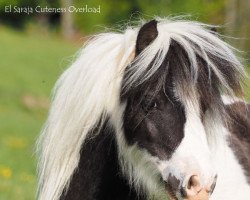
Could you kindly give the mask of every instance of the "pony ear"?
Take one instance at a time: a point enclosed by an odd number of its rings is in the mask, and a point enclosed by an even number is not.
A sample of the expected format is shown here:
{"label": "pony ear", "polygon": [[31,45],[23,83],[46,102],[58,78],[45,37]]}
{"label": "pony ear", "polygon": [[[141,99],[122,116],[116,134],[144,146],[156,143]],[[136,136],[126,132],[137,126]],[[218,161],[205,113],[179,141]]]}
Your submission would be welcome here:
{"label": "pony ear", "polygon": [[218,33],[217,28],[215,27],[211,27],[213,28],[210,28],[211,33],[213,33],[215,35],[219,34]]}
{"label": "pony ear", "polygon": [[154,40],[158,35],[157,25],[157,21],[155,20],[151,20],[151,21],[143,25],[139,31],[137,38],[136,45],[136,55],[140,54],[153,40],[154,42]]}

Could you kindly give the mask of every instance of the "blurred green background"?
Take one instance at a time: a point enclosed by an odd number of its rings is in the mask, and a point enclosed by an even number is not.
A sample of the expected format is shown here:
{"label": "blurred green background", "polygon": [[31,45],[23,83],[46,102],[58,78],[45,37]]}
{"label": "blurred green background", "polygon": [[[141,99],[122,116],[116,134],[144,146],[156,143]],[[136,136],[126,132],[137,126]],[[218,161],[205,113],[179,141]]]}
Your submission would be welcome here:
{"label": "blurred green background", "polygon": [[[24,200],[35,199],[36,183],[36,157],[34,153],[35,141],[45,120],[49,106],[49,100],[50,92],[57,78],[73,59],[73,55],[82,45],[87,36],[105,30],[105,27],[111,27],[120,28],[127,24],[131,24],[140,17],[149,19],[155,16],[166,16],[191,15],[192,19],[221,26],[219,32],[236,38],[228,38],[227,41],[243,51],[241,55],[245,58],[245,65],[248,65],[250,45],[250,1],[240,0],[129,0],[87,0],[83,1],[77,0],[39,0],[35,1],[21,0],[0,0],[0,200]],[[35,9],[37,6],[55,8],[61,8],[71,6],[78,8],[84,8],[88,5],[89,12],[78,12],[67,13],[63,12],[23,13],[5,12],[8,5]],[[250,100],[249,81],[246,81],[246,95]]]}

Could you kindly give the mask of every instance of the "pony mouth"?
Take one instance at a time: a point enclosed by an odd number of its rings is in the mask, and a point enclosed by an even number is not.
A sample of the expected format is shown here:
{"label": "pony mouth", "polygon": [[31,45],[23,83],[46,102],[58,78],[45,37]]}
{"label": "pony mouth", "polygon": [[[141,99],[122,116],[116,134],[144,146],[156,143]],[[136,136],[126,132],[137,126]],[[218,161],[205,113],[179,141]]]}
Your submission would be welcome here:
{"label": "pony mouth", "polygon": [[180,192],[180,196],[182,197],[177,197],[177,192],[172,189],[171,188],[170,186],[166,185],[166,189],[168,198],[171,200],[209,200],[210,194],[210,192],[205,189],[201,189],[195,196],[186,196],[181,193],[183,192]]}
{"label": "pony mouth", "polygon": [[167,193],[169,200],[181,200],[177,198],[176,195],[168,191],[167,192]]}
{"label": "pony mouth", "polygon": [[166,184],[166,189],[168,198],[171,200],[179,200],[176,195],[176,191],[168,184]]}

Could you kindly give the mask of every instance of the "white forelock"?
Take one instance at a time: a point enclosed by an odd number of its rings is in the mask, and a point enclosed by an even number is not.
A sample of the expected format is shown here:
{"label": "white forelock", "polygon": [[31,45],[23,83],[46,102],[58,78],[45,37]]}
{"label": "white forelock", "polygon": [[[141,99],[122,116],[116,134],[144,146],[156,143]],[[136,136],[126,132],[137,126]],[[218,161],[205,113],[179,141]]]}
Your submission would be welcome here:
{"label": "white forelock", "polygon": [[136,84],[140,84],[145,81],[156,72],[163,62],[168,52],[170,46],[171,40],[173,40],[180,44],[186,53],[187,53],[190,64],[191,72],[193,75],[194,82],[196,82],[198,78],[198,70],[197,55],[201,56],[207,64],[208,70],[214,72],[223,87],[228,94],[233,94],[232,89],[228,83],[224,74],[221,74],[221,72],[216,65],[210,58],[213,57],[219,58],[226,61],[231,64],[236,73],[245,75],[244,68],[238,59],[235,55],[235,48],[234,48],[219,38],[215,33],[210,30],[211,26],[202,23],[182,20],[173,21],[166,19],[158,19],[157,30],[158,28],[158,37],[131,63],[126,81],[124,85],[125,89],[129,90],[133,86]]}

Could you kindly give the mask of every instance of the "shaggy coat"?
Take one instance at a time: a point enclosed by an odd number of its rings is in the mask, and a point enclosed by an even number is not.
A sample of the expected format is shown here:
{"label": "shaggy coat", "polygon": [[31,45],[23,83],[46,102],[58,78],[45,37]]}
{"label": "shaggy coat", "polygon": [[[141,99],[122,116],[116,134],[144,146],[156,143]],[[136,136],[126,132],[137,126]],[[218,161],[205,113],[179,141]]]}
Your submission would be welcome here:
{"label": "shaggy coat", "polygon": [[235,200],[250,200],[250,194],[250,121],[249,105],[234,96],[242,95],[241,81],[245,74],[243,66],[235,55],[235,49],[226,43],[206,24],[184,20],[156,19],[137,27],[128,27],[123,33],[105,33],[95,36],[85,44],[74,63],[62,75],[56,84],[50,112],[38,142],[39,162],[39,179],[38,200],[122,200],[149,199],[162,200],[170,198],[181,200],[193,195],[193,192],[199,192],[190,182],[193,176],[199,177],[199,188],[205,188],[211,200]]}

